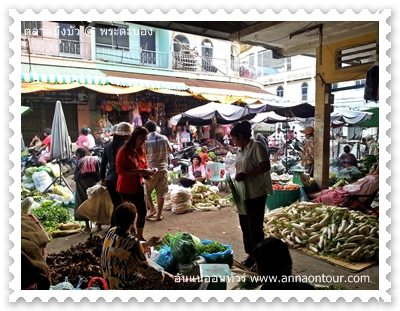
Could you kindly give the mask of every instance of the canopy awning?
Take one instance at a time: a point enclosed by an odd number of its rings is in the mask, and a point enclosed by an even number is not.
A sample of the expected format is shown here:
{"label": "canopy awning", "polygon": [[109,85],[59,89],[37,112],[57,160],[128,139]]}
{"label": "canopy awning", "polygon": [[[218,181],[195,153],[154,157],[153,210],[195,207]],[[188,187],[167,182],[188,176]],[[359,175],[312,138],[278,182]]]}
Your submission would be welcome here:
{"label": "canopy awning", "polygon": [[[89,69],[69,67],[21,64],[21,83],[36,83],[35,87],[31,88],[31,92],[41,91],[39,83],[58,85],[70,85],[77,84],[81,86],[91,85],[96,86],[108,86],[111,85],[119,87],[132,87],[137,89],[138,91],[146,89],[156,90],[159,89],[182,91],[188,90],[188,86],[183,82],[164,81],[156,79],[159,76],[151,76],[153,79],[145,79],[129,77],[130,76],[125,77],[118,75],[107,74],[97,69]],[[29,88],[25,85],[25,91],[28,92]],[[107,90],[102,93],[109,93]],[[110,88],[106,87],[105,89],[110,90]],[[49,88],[48,85],[43,88]],[[63,89],[69,89],[67,87]]]}
{"label": "canopy awning", "polygon": [[70,67],[53,66],[21,63],[21,82],[37,82],[57,84],[70,84],[76,82],[82,84],[99,85],[103,85],[108,84],[107,76],[99,70],[95,69],[91,69]]}
{"label": "canopy awning", "polygon": [[[257,86],[238,83],[231,83],[219,81],[180,78],[173,76],[141,74],[137,73],[102,70],[109,78],[113,77],[118,81],[123,81],[126,79],[148,81],[148,83],[163,85],[171,84],[175,86],[186,85],[185,89],[174,88],[177,90],[186,90],[192,96],[211,101],[217,101],[226,104],[230,104],[239,101],[246,103],[253,103],[261,99],[268,100],[273,100],[276,96]],[[164,87],[164,89],[168,89],[168,87]]]}

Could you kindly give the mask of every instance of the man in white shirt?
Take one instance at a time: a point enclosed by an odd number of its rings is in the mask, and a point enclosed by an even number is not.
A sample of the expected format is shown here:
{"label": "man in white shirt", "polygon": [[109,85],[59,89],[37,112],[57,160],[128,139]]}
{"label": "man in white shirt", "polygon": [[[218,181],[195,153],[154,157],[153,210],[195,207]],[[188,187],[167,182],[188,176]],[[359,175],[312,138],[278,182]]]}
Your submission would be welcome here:
{"label": "man in white shirt", "polygon": [[284,145],[285,141],[284,133],[281,130],[281,128],[278,128],[277,131],[270,136],[270,139],[274,139],[275,141],[275,146],[279,148],[280,149],[282,149]]}

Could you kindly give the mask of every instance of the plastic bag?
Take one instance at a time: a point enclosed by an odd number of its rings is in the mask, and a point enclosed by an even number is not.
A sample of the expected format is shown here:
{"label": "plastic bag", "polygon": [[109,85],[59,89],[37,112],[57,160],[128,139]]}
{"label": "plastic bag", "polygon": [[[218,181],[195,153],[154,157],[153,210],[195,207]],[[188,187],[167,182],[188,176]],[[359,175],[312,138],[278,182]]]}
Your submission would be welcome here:
{"label": "plastic bag", "polygon": [[[232,246],[228,244],[225,244],[219,243],[223,246],[228,248],[227,250],[223,252],[213,253],[200,253],[200,257],[201,256],[205,258],[207,263],[221,263],[228,264],[230,268],[233,264],[233,251]],[[201,240],[201,241],[203,245],[211,244],[214,242],[210,240]]]}
{"label": "plastic bag", "polygon": [[51,191],[53,190],[53,185],[51,185],[52,181],[49,175],[46,171],[40,171],[32,174],[32,178],[37,190],[42,193],[46,191],[44,190]]}
{"label": "plastic bag", "polygon": [[363,175],[360,171],[359,171],[357,167],[353,166],[349,166],[351,167],[347,167],[340,170],[339,171],[336,175],[336,179],[345,179],[349,180],[358,179],[364,176]]}
{"label": "plastic bag", "polygon": [[225,163],[226,169],[233,179],[236,173],[236,168],[235,164],[236,160],[236,155],[230,155],[232,156],[227,156],[225,159]]}
{"label": "plastic bag", "polygon": [[53,190],[51,191],[55,194],[57,194],[65,198],[67,197],[68,193],[67,188],[59,185],[56,183],[55,182]]}
{"label": "plastic bag", "polygon": [[99,224],[109,225],[111,223],[111,219],[114,207],[107,188],[98,184],[94,186],[87,189],[88,199],[83,202],[79,207],[76,212],[78,214],[86,218]]}
{"label": "plastic bag", "polygon": [[169,235],[169,239],[172,253],[173,257],[181,264],[187,264],[193,261],[196,256],[199,255],[202,249],[203,245],[200,240],[200,239],[187,232],[182,232],[184,233],[179,233],[174,236]]}
{"label": "plastic bag", "polygon": [[160,248],[159,253],[159,255],[156,261],[157,264],[164,268],[164,270],[168,272],[173,273],[176,271],[177,262],[175,258],[173,257],[172,252],[170,247],[166,245],[164,245]]}
{"label": "plastic bag", "polygon": [[185,276],[193,276],[195,277],[200,276],[200,264],[204,264],[206,263],[206,259],[205,258],[201,256],[197,256],[191,263],[187,264],[179,264],[177,265],[179,273],[180,273]]}

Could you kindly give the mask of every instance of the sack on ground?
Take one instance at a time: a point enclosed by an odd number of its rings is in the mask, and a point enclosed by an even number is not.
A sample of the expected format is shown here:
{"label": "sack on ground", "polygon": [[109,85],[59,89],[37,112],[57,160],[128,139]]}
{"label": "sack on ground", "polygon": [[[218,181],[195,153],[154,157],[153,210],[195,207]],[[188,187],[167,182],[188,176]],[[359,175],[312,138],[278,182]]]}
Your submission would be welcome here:
{"label": "sack on ground", "polygon": [[77,214],[82,216],[86,218],[99,224],[109,225],[111,223],[111,219],[114,207],[111,198],[107,189],[103,186],[99,185],[96,185],[87,189],[87,193],[89,198],[80,205],[76,212]]}
{"label": "sack on ground", "polygon": [[171,199],[172,203],[176,203],[176,204],[184,202],[189,201],[192,199],[191,191],[183,187],[180,187],[173,189],[171,193]]}
{"label": "sack on ground", "polygon": [[171,212],[174,214],[182,214],[187,212],[190,211],[191,203],[191,201],[185,201],[187,202],[176,203],[172,203],[172,205]]}

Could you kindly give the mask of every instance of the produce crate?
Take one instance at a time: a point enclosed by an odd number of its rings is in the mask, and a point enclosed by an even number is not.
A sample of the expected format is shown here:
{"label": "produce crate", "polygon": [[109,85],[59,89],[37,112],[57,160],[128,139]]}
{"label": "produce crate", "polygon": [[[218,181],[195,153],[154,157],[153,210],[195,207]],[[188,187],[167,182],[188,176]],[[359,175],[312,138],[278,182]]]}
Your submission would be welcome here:
{"label": "produce crate", "polygon": [[295,189],[297,190],[274,190],[274,194],[272,195],[268,195],[266,203],[269,210],[272,210],[283,206],[284,207],[288,206],[295,202],[299,199],[299,189]]}

